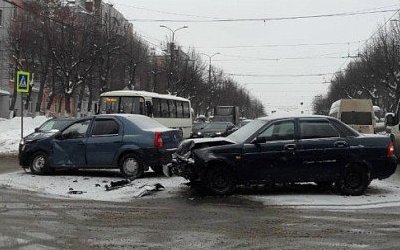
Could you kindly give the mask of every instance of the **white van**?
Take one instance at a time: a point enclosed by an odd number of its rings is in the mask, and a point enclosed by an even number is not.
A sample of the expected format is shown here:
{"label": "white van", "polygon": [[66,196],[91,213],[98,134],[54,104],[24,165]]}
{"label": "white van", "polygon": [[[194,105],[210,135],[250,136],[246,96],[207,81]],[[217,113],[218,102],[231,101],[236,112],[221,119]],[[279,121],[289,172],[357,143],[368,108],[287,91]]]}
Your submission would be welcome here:
{"label": "white van", "polygon": [[342,121],[361,133],[370,134],[374,134],[376,125],[375,116],[373,107],[372,100],[368,99],[342,99],[333,103],[329,112],[329,116],[334,117]]}

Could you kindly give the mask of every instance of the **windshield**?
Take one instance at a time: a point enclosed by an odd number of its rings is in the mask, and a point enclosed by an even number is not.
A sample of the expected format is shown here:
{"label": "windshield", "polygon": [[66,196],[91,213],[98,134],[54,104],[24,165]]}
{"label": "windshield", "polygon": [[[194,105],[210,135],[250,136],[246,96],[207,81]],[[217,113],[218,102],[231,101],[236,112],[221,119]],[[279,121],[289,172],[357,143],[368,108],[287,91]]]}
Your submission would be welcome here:
{"label": "windshield", "polygon": [[69,125],[72,121],[66,120],[61,120],[51,119],[53,120],[49,120],[44,123],[39,127],[39,131],[41,132],[45,132],[53,130],[62,130]]}
{"label": "windshield", "polygon": [[257,131],[265,125],[268,121],[264,120],[255,120],[242,127],[233,133],[226,137],[229,139],[234,141],[238,143],[243,143]]}
{"label": "windshield", "polygon": [[226,129],[229,124],[230,123],[209,123],[208,125],[204,127],[204,129],[217,130],[222,130]]}

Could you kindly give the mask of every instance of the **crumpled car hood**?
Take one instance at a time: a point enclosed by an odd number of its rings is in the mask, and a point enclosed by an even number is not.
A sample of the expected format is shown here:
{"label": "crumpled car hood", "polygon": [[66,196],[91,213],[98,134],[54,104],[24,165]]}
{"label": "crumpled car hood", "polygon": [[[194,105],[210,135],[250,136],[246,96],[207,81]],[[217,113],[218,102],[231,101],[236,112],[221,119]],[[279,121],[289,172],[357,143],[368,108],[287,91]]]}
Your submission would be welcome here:
{"label": "crumpled car hood", "polygon": [[195,149],[209,147],[227,144],[233,144],[237,143],[225,137],[214,137],[212,138],[202,138],[188,139],[183,141],[179,146],[176,152],[177,155],[188,157],[190,154],[190,150]]}
{"label": "crumpled car hood", "polygon": [[29,136],[24,137],[24,141],[34,141],[48,138],[52,136],[59,131],[57,130],[50,130],[52,131],[44,132],[35,132],[31,134],[27,135]]}

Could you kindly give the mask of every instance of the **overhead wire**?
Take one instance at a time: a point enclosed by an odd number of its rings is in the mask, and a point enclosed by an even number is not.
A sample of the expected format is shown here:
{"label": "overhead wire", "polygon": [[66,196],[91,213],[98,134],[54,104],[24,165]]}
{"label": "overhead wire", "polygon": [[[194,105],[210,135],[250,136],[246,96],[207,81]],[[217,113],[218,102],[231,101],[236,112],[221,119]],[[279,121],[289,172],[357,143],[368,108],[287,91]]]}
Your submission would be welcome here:
{"label": "overhead wire", "polygon": [[188,23],[207,23],[230,22],[244,22],[263,21],[261,22],[274,21],[296,20],[307,19],[325,18],[332,17],[340,17],[360,15],[375,14],[381,13],[394,12],[399,9],[385,9],[387,10],[363,11],[347,12],[326,14],[310,15],[299,16],[277,17],[248,18],[230,18],[210,19],[206,20],[184,19],[127,19],[128,21],[135,22],[174,22],[179,23],[183,22]]}

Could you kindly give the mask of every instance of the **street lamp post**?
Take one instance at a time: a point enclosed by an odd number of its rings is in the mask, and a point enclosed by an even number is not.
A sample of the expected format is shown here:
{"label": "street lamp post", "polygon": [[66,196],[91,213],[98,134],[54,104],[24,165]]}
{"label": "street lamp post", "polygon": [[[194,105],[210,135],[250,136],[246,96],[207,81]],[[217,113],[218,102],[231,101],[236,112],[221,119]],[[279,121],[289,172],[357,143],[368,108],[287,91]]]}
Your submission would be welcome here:
{"label": "street lamp post", "polygon": [[188,28],[186,25],[181,27],[174,30],[164,25],[160,25],[160,27],[168,29],[171,33],[170,51],[170,60],[171,60],[170,64],[170,68],[168,76],[168,90],[170,90],[171,85],[172,81],[174,65],[174,60],[175,40],[175,33],[180,30]]}
{"label": "street lamp post", "polygon": [[200,54],[207,56],[209,59],[209,75],[208,79],[209,83],[211,83],[211,79],[212,63],[212,58],[215,56],[221,54],[218,52],[211,55],[211,56],[207,54],[203,53]]}

